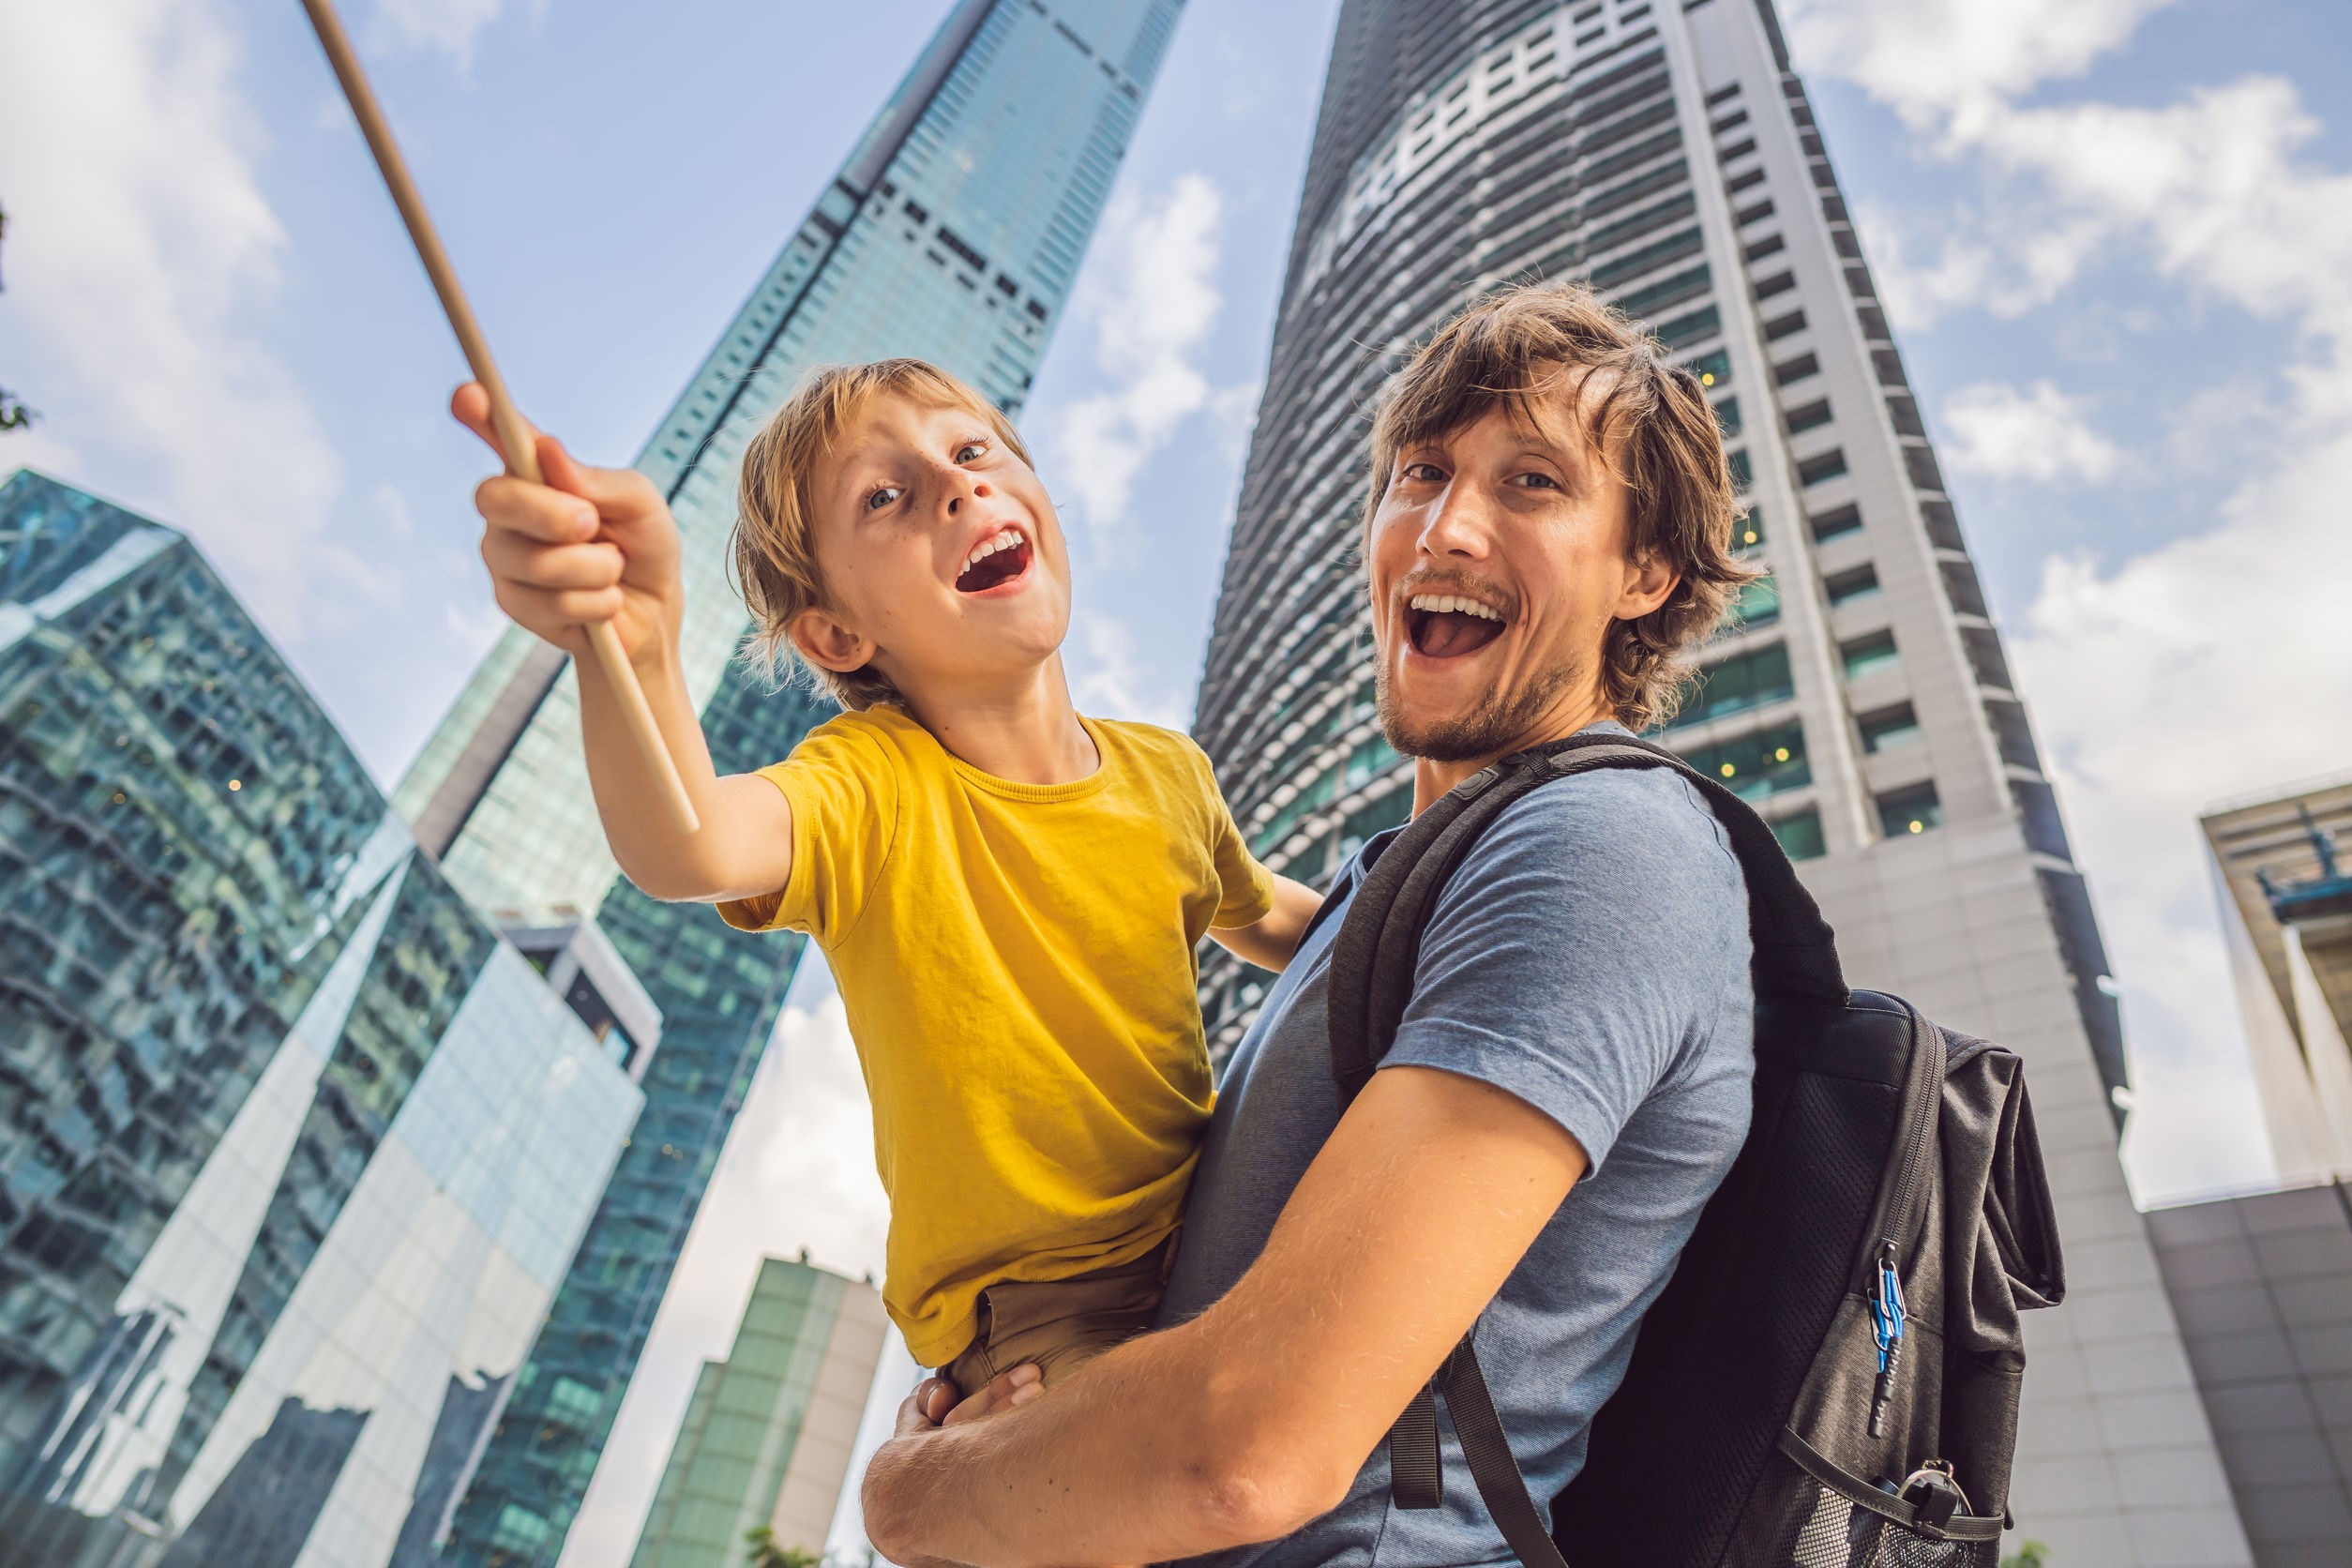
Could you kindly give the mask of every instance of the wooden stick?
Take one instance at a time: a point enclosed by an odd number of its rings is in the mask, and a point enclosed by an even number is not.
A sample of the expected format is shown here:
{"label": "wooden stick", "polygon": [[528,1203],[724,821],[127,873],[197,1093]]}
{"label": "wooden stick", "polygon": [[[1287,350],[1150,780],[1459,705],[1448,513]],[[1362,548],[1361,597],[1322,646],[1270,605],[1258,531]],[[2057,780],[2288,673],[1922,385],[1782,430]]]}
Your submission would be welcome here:
{"label": "wooden stick", "polygon": [[[303,5],[346,97],[475,377],[488,393],[490,420],[509,472],[535,483],[543,481],[533,436],[515,406],[388,127],[330,0],[303,0]],[[699,831],[699,819],[637,676],[610,620],[585,626],[591,654],[616,698],[631,739],[653,776],[673,825],[688,834]]]}

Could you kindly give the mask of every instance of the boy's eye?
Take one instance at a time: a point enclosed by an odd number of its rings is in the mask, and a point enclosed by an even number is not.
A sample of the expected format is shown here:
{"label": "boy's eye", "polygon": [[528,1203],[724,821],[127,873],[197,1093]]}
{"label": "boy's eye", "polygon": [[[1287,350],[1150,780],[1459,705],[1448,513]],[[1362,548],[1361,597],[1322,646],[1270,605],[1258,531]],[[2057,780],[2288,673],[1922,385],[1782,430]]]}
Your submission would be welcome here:
{"label": "boy's eye", "polygon": [[882,509],[893,504],[904,492],[898,487],[881,487],[869,493],[867,503],[868,511]]}
{"label": "boy's eye", "polygon": [[1421,482],[1441,482],[1445,476],[1443,471],[1437,464],[1426,462],[1406,464],[1401,471],[1402,477]]}
{"label": "boy's eye", "polygon": [[971,442],[963,445],[957,449],[954,460],[960,465],[976,460],[987,452],[986,445],[978,442]]}
{"label": "boy's eye", "polygon": [[1515,476],[1513,482],[1523,484],[1526,488],[1538,489],[1556,489],[1560,488],[1557,480],[1548,475],[1538,472],[1530,472]]}

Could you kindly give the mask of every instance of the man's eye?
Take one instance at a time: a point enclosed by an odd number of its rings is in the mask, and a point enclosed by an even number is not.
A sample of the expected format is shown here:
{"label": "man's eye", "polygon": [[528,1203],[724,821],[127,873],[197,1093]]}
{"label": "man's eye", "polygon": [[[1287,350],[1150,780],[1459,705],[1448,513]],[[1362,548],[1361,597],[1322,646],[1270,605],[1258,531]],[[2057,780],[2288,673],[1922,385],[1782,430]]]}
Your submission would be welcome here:
{"label": "man's eye", "polygon": [[881,487],[870,492],[866,505],[869,511],[882,509],[893,504],[904,492],[897,487]]}
{"label": "man's eye", "polygon": [[1402,471],[1404,477],[1421,482],[1441,482],[1445,476],[1443,471],[1434,463],[1422,462],[1406,465]]}
{"label": "man's eye", "polygon": [[1515,476],[1515,482],[1523,483],[1527,488],[1543,489],[1560,489],[1559,483],[1553,476],[1538,472],[1530,472]]}

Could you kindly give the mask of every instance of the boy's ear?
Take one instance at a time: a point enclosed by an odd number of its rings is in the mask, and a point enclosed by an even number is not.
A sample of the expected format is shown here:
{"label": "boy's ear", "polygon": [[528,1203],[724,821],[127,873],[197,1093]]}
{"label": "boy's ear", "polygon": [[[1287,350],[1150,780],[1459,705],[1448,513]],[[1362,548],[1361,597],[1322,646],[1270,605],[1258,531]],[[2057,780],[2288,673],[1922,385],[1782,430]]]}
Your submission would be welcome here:
{"label": "boy's ear", "polygon": [[852,629],[823,608],[812,607],[800,611],[787,630],[794,648],[813,664],[838,674],[846,674],[865,667],[878,650],[872,640]]}

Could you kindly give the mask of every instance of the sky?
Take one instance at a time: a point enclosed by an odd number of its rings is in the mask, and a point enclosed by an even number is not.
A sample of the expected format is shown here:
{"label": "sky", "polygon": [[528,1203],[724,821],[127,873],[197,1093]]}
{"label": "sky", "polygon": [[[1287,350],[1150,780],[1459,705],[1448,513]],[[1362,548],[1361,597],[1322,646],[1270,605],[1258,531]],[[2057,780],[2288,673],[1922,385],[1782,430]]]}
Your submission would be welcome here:
{"label": "sky", "polygon": [[[2352,767],[2352,554],[2341,519],[2352,475],[2352,112],[2343,107],[2352,8],[2320,0],[1783,0],[1782,10],[2057,780],[2120,983],[2137,1097],[2125,1161],[2144,1204],[2269,1176],[2195,819],[2208,805]],[[235,587],[389,785],[496,631],[467,496],[487,465],[442,412],[461,363],[292,0],[0,0],[0,380],[42,414],[32,431],[0,434],[0,472],[28,463],[188,530]],[[520,402],[591,460],[627,462],[943,11],[944,1],[347,0],[347,17]],[[1335,0],[1191,0],[1023,423],[1073,535],[1078,579],[1070,665],[1088,709],[1179,724],[1186,720],[1267,343]],[[761,1251],[879,1272],[882,1203],[838,1002],[815,965],[802,977],[706,1205],[567,1562],[622,1562],[701,1356],[722,1354]]]}

